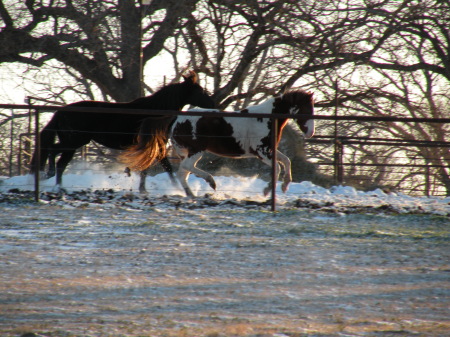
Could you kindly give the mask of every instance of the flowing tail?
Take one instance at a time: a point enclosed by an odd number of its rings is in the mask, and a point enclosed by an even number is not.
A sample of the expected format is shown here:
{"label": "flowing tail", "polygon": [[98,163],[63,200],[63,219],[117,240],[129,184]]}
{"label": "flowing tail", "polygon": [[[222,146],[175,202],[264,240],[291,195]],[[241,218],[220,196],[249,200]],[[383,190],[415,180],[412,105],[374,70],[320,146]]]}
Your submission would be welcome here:
{"label": "flowing tail", "polygon": [[167,144],[169,136],[169,128],[175,118],[171,116],[155,119],[150,117],[144,120],[141,125],[137,139],[137,143],[129,147],[119,156],[119,160],[128,166],[131,170],[142,171],[151,166],[156,161],[154,160],[160,161],[167,156]]}
{"label": "flowing tail", "polygon": [[[43,170],[45,166],[46,162],[48,158],[50,148],[54,145],[54,143],[57,131],[57,122],[58,124],[57,117],[57,112],[52,119],[42,130],[39,135],[40,139],[40,149],[35,148],[30,164],[30,173],[34,173],[39,170]],[[40,150],[39,155],[39,160],[40,164],[38,168],[37,166],[38,150]]]}

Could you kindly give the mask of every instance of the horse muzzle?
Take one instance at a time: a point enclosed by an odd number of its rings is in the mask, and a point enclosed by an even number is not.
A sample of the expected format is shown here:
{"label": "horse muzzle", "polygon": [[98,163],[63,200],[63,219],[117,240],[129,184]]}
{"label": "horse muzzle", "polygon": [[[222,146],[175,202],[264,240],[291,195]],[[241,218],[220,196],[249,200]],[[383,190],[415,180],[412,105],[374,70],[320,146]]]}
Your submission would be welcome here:
{"label": "horse muzzle", "polygon": [[304,123],[301,124],[299,123],[300,128],[303,133],[305,138],[310,138],[314,135],[315,131],[314,119],[309,119],[311,120],[308,120]]}

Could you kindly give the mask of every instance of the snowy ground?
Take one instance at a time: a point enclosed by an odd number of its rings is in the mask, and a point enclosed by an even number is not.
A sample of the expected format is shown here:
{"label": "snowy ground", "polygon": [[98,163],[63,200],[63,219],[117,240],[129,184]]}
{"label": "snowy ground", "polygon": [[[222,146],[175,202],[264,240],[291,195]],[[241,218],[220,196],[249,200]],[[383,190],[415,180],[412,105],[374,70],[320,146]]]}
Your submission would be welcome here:
{"label": "snowy ground", "polygon": [[26,176],[2,180],[0,186],[0,335],[7,337],[32,332],[51,337],[202,336],[208,337],[239,336],[265,337],[338,336],[450,336],[450,198],[417,198],[378,191],[363,193],[348,187],[337,187],[327,190],[306,182],[292,184],[287,194],[277,193],[277,213],[270,212],[270,206],[261,193],[266,183],[259,179],[215,177],[219,190],[214,194],[207,185],[195,177],[191,178],[190,185],[199,198],[192,200],[185,198],[179,189],[172,187],[164,174],[147,178],[149,194],[145,196],[136,192],[138,179],[117,173],[103,174],[87,171],[83,174],[66,174],[64,180],[68,194],[59,196],[49,192],[54,184],[52,180],[42,182],[42,203],[32,203],[32,177]]}
{"label": "snowy ground", "polygon": [[[413,197],[402,194],[391,193],[387,194],[379,189],[369,192],[362,192],[347,186],[337,186],[327,189],[314,185],[308,181],[300,183],[292,183],[287,193],[282,193],[278,183],[277,194],[277,204],[281,209],[295,207],[317,208],[338,212],[348,212],[365,210],[370,211],[391,211],[399,213],[432,214],[450,217],[450,198],[429,197]],[[197,202],[180,198],[185,195],[181,188],[172,186],[166,174],[160,174],[153,177],[148,177],[146,185],[149,192],[146,196],[139,195],[138,190],[139,177],[134,173],[130,178],[126,174],[115,171],[107,174],[86,170],[82,173],[71,173],[64,175],[63,183],[69,194],[73,193],[76,200],[80,191],[87,193],[95,193],[97,197],[87,196],[82,198],[84,203],[102,204],[106,207],[115,207],[117,199],[125,197],[134,199],[136,208],[144,209],[160,202],[159,197],[168,196],[178,197],[177,202],[189,203],[193,206]],[[232,177],[215,177],[218,189],[215,193],[204,180],[191,175],[189,179],[189,183],[195,195],[202,197],[208,195],[219,204],[222,202],[226,204],[235,201],[242,204],[251,203],[267,203],[268,199],[261,194],[267,183],[258,178]],[[15,189],[29,191],[34,191],[34,176],[27,175],[10,178],[0,181],[0,193]],[[41,181],[41,191],[51,192],[55,183],[55,178]],[[113,193],[102,200],[101,195],[108,191]],[[64,199],[70,204],[70,196]]]}

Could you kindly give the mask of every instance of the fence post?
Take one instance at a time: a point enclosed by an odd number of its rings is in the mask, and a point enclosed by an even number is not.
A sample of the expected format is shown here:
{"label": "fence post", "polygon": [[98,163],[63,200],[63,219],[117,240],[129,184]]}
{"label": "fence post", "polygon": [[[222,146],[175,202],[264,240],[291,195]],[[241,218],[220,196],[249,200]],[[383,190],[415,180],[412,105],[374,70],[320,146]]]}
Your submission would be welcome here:
{"label": "fence post", "polygon": [[342,184],[343,182],[343,144],[339,139],[335,139],[335,146],[334,161],[334,165],[335,183],[338,184]]}
{"label": "fence post", "polygon": [[272,118],[272,173],[272,189],[271,194],[272,192],[271,205],[271,209],[274,213],[276,210],[276,189],[277,179],[276,172],[278,163],[277,162],[277,137],[278,139],[277,131],[278,121],[276,118]]}
{"label": "fence post", "polygon": [[18,168],[18,174],[19,176],[22,175],[22,149],[23,151],[22,138],[20,134],[19,139],[19,151],[17,156]]}
{"label": "fence post", "polygon": [[35,169],[35,173],[34,177],[35,189],[34,198],[36,202],[39,202],[40,196],[40,185],[39,187],[40,180],[39,182],[40,176],[40,160],[41,162],[40,153],[40,149],[41,145],[40,143],[39,122],[39,109],[35,109],[35,163],[34,161]]}
{"label": "fence post", "polygon": [[10,146],[9,165],[9,177],[12,177],[13,175],[13,160],[14,154],[13,156],[14,150],[14,140],[13,142],[14,134],[14,109],[11,109],[11,115],[10,134]]}
{"label": "fence post", "polygon": [[430,179],[430,167],[428,165],[429,164],[427,161],[427,167],[426,165],[425,172],[425,194],[428,198],[430,195],[431,184]]}

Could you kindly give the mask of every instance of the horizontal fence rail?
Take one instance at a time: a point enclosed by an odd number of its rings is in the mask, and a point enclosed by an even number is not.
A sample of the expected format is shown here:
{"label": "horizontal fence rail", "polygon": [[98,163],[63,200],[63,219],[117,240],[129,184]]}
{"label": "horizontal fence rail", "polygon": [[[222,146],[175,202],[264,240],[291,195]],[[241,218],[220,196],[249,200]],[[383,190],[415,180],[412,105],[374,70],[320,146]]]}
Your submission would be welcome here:
{"label": "horizontal fence rail", "polygon": [[0,104],[0,109],[26,109],[37,110],[41,112],[63,111],[82,112],[107,113],[115,113],[153,116],[154,115],[162,115],[169,116],[186,115],[190,116],[219,117],[254,118],[265,118],[276,119],[289,118],[293,119],[302,118],[307,118],[319,120],[354,121],[390,122],[421,123],[450,123],[450,118],[423,118],[401,117],[388,117],[366,116],[343,116],[321,115],[312,115],[314,116],[299,114],[294,116],[290,115],[280,114],[246,113],[231,111],[214,111],[214,109],[202,111],[188,111],[166,110],[133,109],[89,107],[67,106],[23,105]]}
{"label": "horizontal fence rail", "polygon": [[[395,140],[386,138],[366,137],[359,137],[337,136],[338,141],[344,144],[369,145],[388,145],[392,146],[403,145],[413,145],[419,147],[450,147],[450,141],[436,141],[414,140],[409,140],[397,139]],[[336,140],[336,137],[332,136],[323,136],[317,135],[312,138],[305,141],[312,143],[329,143]]]}
{"label": "horizontal fence rail", "polygon": [[[0,104],[0,109],[25,110],[34,111],[35,119],[35,129],[34,140],[36,149],[40,148],[39,139],[39,113],[44,112],[64,111],[71,112],[86,112],[112,114],[117,113],[124,114],[141,115],[152,117],[158,116],[162,118],[174,117],[179,115],[209,117],[263,118],[276,120],[281,118],[284,119],[288,118],[292,119],[305,118],[319,120],[344,121],[379,122],[426,123],[450,123],[450,118],[423,118],[401,117],[357,116],[315,115],[296,115],[249,113],[244,113],[232,111],[218,111],[206,109],[202,111],[183,111],[115,108],[86,107],[72,106],[56,106],[25,104],[26,105],[6,104]],[[399,139],[395,140],[383,138],[327,136],[316,136],[312,139],[305,140],[309,143],[316,144],[327,144],[369,145],[402,146],[412,145],[418,147],[450,147],[450,142],[444,141],[402,140]],[[275,141],[277,135],[273,132],[273,137],[272,190],[272,210],[275,210],[276,198],[275,190],[276,186],[275,175],[276,158]],[[371,164],[359,163],[358,166],[410,167],[432,168],[443,167],[442,165],[428,164],[429,165],[413,164]],[[39,201],[39,171],[37,170],[35,178],[35,199]],[[326,165],[336,165],[336,162],[322,162],[314,164],[319,166]],[[341,172],[343,167],[354,165],[347,163],[343,163],[341,158],[340,167]],[[271,124],[275,127],[275,122]]]}

